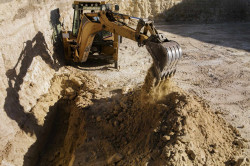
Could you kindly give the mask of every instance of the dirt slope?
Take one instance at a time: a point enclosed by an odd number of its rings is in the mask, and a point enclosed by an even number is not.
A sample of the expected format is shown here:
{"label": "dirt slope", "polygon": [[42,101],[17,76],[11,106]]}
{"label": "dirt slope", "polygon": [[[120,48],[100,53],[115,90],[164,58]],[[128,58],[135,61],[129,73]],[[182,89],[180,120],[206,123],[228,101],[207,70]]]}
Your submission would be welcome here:
{"label": "dirt slope", "polygon": [[81,148],[77,149],[75,165],[205,165],[212,165],[235,164],[245,143],[239,136],[237,130],[211,111],[208,106],[201,100],[189,95],[168,80],[157,86],[152,88],[152,81],[148,75],[144,86],[136,91],[132,91],[125,95],[116,96],[107,100],[109,102],[97,101],[88,111],[86,126],[87,135],[87,139]]}

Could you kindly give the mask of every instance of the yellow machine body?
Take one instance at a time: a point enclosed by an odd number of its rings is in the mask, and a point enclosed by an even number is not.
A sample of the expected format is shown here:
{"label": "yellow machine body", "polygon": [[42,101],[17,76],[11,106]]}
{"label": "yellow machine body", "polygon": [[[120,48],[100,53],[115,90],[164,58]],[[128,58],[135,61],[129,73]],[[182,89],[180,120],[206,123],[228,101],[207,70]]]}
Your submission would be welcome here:
{"label": "yellow machine body", "polygon": [[[118,49],[121,37],[127,38],[137,42],[139,47],[146,45],[146,47],[153,59],[155,72],[156,76],[160,79],[175,73],[175,67],[182,54],[181,49],[177,43],[169,40],[162,34],[159,34],[155,28],[152,21],[145,19],[138,18],[113,12],[111,5],[105,3],[107,1],[93,1],[95,0],[88,1],[75,1],[73,5],[74,11],[74,18],[72,31],[63,31],[62,35],[64,47],[65,56],[67,60],[72,60],[75,62],[86,62],[89,56],[94,55],[99,55],[112,56],[116,69],[118,66]],[[135,30],[126,24],[124,20],[128,19],[135,19],[139,21]],[[118,11],[119,7],[115,5],[115,10]]]}
{"label": "yellow machine body", "polygon": [[[91,14],[90,10],[93,10],[98,8],[100,9],[96,12],[100,12],[102,4],[104,7],[106,3],[106,1],[88,1],[84,0],[86,1],[75,1],[73,5],[74,6],[79,6],[74,10],[79,10],[79,15],[80,13],[79,20],[80,22],[77,34],[75,35],[72,34],[73,30],[71,31],[63,31],[63,40],[65,56],[67,60],[72,60],[75,62],[86,62],[90,53],[92,53],[91,50],[95,37],[97,33],[103,31],[103,27],[102,26],[97,20],[93,20],[93,17],[89,17],[85,14]],[[102,46],[94,49],[98,49],[98,54],[103,55],[111,56],[114,58],[112,59],[117,59],[118,55],[118,38],[115,34],[111,33],[107,36],[102,38],[101,45]],[[73,16],[76,17],[76,15]],[[82,10],[81,8],[82,5]],[[85,6],[85,11],[84,9]]]}

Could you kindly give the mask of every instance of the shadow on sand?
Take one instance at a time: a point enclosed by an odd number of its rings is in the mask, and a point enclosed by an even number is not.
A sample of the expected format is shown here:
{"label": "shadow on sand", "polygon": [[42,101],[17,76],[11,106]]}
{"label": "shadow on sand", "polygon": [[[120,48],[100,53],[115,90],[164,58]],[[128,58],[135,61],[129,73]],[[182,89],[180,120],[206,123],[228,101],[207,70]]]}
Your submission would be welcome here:
{"label": "shadow on sand", "polygon": [[167,10],[162,14],[166,17],[166,21],[172,21],[177,22],[175,21],[184,22],[194,22],[211,23],[218,22],[239,21],[243,21],[248,19],[248,4],[247,0],[192,0],[182,0],[182,1],[171,8]]}
{"label": "shadow on sand", "polygon": [[[37,123],[37,119],[32,113],[26,112],[20,102],[20,98],[19,93],[24,82],[24,79],[31,65],[34,58],[40,56],[45,63],[49,66],[56,71],[63,65],[63,58],[61,58],[63,54],[62,50],[60,26],[61,24],[59,20],[60,16],[59,9],[51,11],[51,18],[50,22],[53,29],[53,55],[49,50],[46,42],[43,33],[39,31],[32,40],[27,40],[29,41],[24,42],[24,47],[21,53],[15,66],[11,69],[6,72],[6,75],[8,79],[8,83],[7,94],[4,105],[4,109],[9,118],[17,122],[19,126],[23,131],[32,135],[35,134],[37,138],[42,135],[41,131],[45,131],[44,128],[48,125],[41,126]],[[38,152],[31,148],[30,148],[26,155],[24,159],[24,165],[32,165],[29,161],[29,155],[33,156]],[[46,122],[52,119],[50,118],[53,111],[48,114],[46,118]],[[18,66],[22,66],[19,68],[18,70]],[[19,73],[16,72],[19,71]]]}
{"label": "shadow on sand", "polygon": [[161,14],[170,25],[166,26],[167,23],[163,23],[166,25],[156,25],[157,29],[183,36],[193,38],[204,42],[226,47],[228,47],[250,51],[250,36],[247,34],[250,34],[250,23],[246,22],[249,18],[249,12],[247,8],[247,2],[244,0],[203,0],[204,1],[196,0],[183,0],[182,2],[167,10]]}
{"label": "shadow on sand", "polygon": [[[61,67],[65,65],[63,48],[61,36],[61,30],[60,13],[59,9],[55,9],[50,12],[50,24],[53,30],[52,38],[51,38],[53,45],[53,53],[51,53],[45,40],[43,33],[39,31],[34,37],[33,39],[24,42],[24,47],[22,51],[19,56],[18,60],[13,68],[7,71],[6,74],[8,81],[7,95],[5,99],[4,109],[9,118],[13,120],[17,123],[21,130],[28,134],[33,135],[37,138],[36,142],[29,147],[28,151],[25,155],[23,165],[28,166],[41,165],[41,162],[39,162],[44,156],[46,152],[50,143],[50,139],[56,132],[55,130],[61,130],[60,126],[56,125],[56,129],[53,127],[56,123],[58,116],[65,116],[65,118],[68,118],[68,113],[62,109],[60,110],[63,100],[59,100],[55,105],[50,107],[47,116],[46,114],[44,125],[39,125],[37,120],[33,113],[25,111],[24,107],[20,102],[20,98],[19,93],[24,82],[24,79],[32,63],[34,58],[39,56],[49,67],[55,71],[58,71]],[[87,70],[99,70],[93,67],[100,67],[111,63],[104,60],[99,60],[89,58],[91,59],[85,64],[79,64],[77,65],[83,67]],[[75,63],[73,67],[76,67]]]}

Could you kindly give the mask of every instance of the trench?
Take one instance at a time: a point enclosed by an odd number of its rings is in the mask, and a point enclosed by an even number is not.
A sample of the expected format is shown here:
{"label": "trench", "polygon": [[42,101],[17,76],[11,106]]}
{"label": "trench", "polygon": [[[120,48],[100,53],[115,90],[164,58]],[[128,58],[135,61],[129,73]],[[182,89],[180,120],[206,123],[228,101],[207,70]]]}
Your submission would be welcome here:
{"label": "trench", "polygon": [[[74,153],[76,149],[84,140],[86,136],[86,132],[84,131],[85,119],[85,115],[83,111],[78,108],[72,101],[61,99],[49,108],[49,114],[42,131],[39,135],[36,142],[30,147],[28,152],[25,157],[25,161],[24,165],[34,165],[47,166],[51,165],[56,166],[72,165],[74,160]],[[32,155],[32,158],[28,157]]]}
{"label": "trench", "polygon": [[76,149],[84,140],[86,136],[86,132],[84,131],[85,119],[85,115],[83,111],[79,110],[76,105],[72,102],[67,100],[59,100],[51,109],[50,111],[55,111],[55,117],[51,126],[50,131],[48,135],[47,142],[42,150],[37,162],[37,165],[45,166],[52,165],[58,166],[62,165],[72,165],[74,160],[74,153]]}
{"label": "trench", "polygon": [[[48,94],[46,94],[39,99],[35,107],[30,112],[30,118],[27,119],[27,124],[24,124],[23,128],[30,131],[32,130],[33,134],[36,138],[35,142],[30,146],[24,157],[24,166],[37,165],[45,166],[52,165],[64,166],[65,165],[73,165],[75,149],[81,145],[86,137],[86,132],[84,128],[86,122],[85,118],[86,114],[85,108],[82,104],[88,105],[91,101],[85,96],[77,96],[81,92],[88,96],[89,91],[94,92],[89,89],[87,84],[93,84],[85,75],[73,74],[69,75],[65,74],[54,77],[51,81],[51,87]],[[34,119],[35,116],[36,121],[31,125],[29,121]]]}

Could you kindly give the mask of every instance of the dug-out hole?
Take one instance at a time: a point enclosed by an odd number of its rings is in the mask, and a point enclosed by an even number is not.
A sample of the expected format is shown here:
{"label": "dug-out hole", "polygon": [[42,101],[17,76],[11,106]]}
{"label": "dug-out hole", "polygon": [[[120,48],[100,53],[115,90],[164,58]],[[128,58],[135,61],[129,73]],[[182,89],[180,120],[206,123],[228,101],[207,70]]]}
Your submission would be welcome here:
{"label": "dug-out hole", "polygon": [[25,156],[24,165],[34,165],[47,166],[51,165],[55,166],[66,165],[72,165],[74,161],[74,153],[77,147],[85,140],[86,134],[84,131],[85,120],[85,116],[84,112],[77,107],[73,101],[68,100],[60,99],[56,104],[50,107],[48,115],[46,117],[45,123],[41,133],[39,133],[37,137],[37,141],[30,147],[28,152]]}

